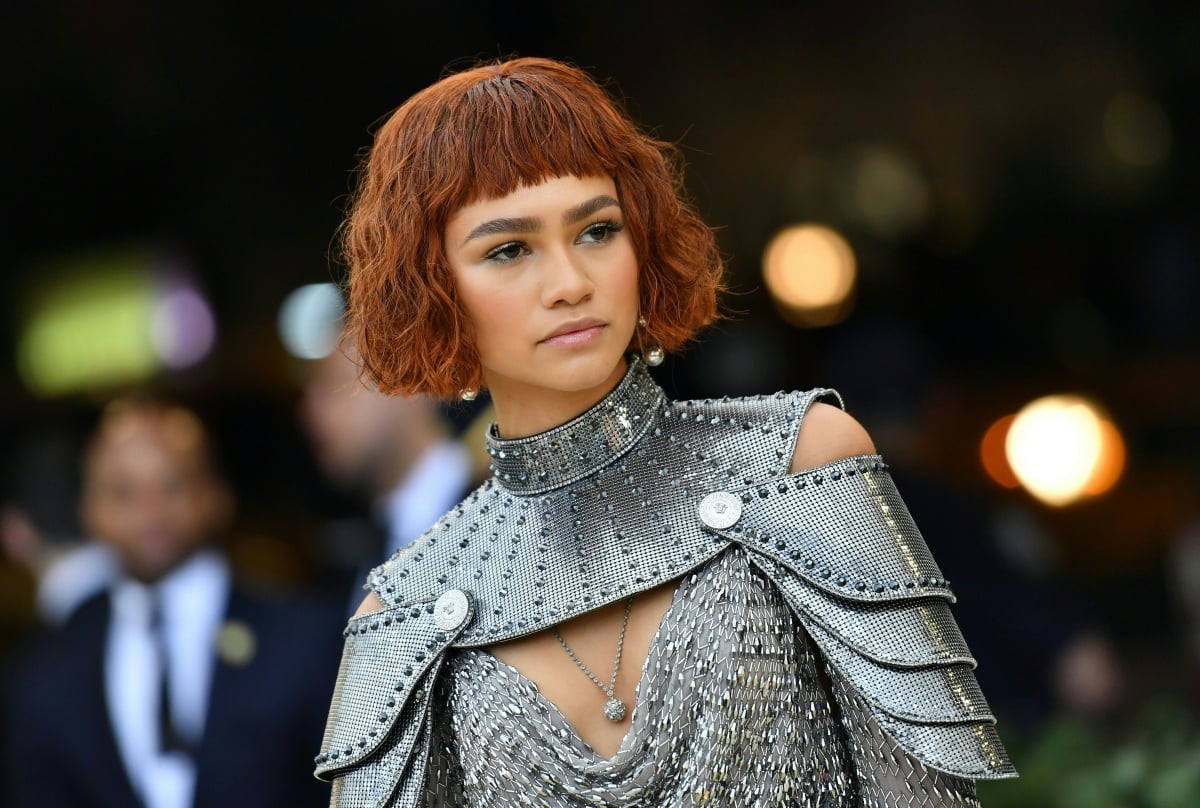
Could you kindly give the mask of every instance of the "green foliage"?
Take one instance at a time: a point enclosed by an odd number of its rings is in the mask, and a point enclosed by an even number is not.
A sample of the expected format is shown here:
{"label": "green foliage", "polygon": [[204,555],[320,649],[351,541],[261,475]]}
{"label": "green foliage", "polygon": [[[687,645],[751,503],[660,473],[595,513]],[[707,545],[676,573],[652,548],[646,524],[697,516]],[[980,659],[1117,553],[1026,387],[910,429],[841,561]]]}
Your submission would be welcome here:
{"label": "green foliage", "polygon": [[1137,718],[1132,728],[1115,739],[1112,734],[1078,719],[1060,718],[1048,723],[1034,738],[1004,737],[1021,776],[1018,780],[980,782],[978,791],[984,808],[1193,808],[1200,805],[1200,738],[1189,710],[1178,703],[1160,702],[1147,707]]}

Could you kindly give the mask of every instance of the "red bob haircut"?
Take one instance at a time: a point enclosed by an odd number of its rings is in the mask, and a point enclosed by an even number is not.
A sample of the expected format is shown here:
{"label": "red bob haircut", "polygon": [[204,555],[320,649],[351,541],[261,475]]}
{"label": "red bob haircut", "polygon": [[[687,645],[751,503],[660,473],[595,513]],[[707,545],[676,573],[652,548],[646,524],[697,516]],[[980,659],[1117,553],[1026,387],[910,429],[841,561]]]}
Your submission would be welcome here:
{"label": "red bob haircut", "polygon": [[571,65],[540,58],[520,58],[478,66],[446,77],[411,97],[376,132],[373,145],[360,167],[357,188],[341,232],[343,256],[349,267],[347,337],[360,353],[364,375],[386,394],[431,393],[450,400],[464,387],[483,388],[482,370],[468,319],[460,305],[442,242],[446,225],[453,213],[475,201],[502,197],[517,189],[560,176],[612,176],[638,261],[641,315],[648,321],[642,339],[670,351],[679,348],[716,317],[723,267],[713,233],[683,196],[681,164],[675,147],[643,134],[613,98],[586,73]]}

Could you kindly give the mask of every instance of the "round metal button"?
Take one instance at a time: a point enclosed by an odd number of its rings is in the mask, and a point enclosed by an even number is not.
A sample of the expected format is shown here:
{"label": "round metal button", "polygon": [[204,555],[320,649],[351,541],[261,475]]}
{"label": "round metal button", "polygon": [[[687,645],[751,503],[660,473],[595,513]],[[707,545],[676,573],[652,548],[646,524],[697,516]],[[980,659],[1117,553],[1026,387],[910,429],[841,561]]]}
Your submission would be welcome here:
{"label": "round metal button", "polygon": [[453,589],[442,594],[435,603],[434,612],[434,622],[439,629],[447,631],[457,629],[466,621],[469,614],[469,602],[467,594],[463,590]]}
{"label": "round metal button", "polygon": [[742,503],[737,496],[728,492],[720,491],[711,493],[703,498],[698,507],[698,514],[702,522],[712,529],[721,530],[732,526],[739,520],[742,512]]}

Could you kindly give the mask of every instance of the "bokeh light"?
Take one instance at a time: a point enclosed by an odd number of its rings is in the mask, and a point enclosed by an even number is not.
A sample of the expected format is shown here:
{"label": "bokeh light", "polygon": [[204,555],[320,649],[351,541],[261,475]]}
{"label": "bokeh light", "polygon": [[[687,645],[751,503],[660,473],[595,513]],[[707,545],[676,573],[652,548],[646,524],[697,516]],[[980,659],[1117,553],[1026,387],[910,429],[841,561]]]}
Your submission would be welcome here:
{"label": "bokeh light", "polygon": [[196,365],[206,357],[213,347],[216,337],[216,322],[211,306],[199,289],[188,278],[175,276],[168,279],[156,292],[150,319],[151,341],[156,353],[166,367],[180,369]]}
{"label": "bokeh light", "polygon": [[166,260],[152,251],[108,252],[100,249],[42,269],[44,278],[29,297],[17,346],[18,366],[25,387],[36,396],[48,397],[141,383],[163,369],[183,369],[199,363],[212,349],[216,339],[216,324],[211,305],[187,272],[180,270],[176,261]]}
{"label": "bokeh light", "polygon": [[1162,108],[1155,100],[1137,93],[1125,92],[1115,96],[1108,104],[1103,117],[1103,132],[1106,144],[1116,157],[1127,164],[1138,167],[1148,167],[1162,164],[1170,154],[1173,137],[1170,121]]}
{"label": "bokeh light", "polygon": [[929,193],[920,170],[911,158],[897,149],[886,147],[873,147],[862,150],[855,160],[848,184],[848,205],[850,212],[866,224],[877,237],[894,238],[917,229],[924,223],[927,214]]}
{"label": "bokeh light", "polygon": [[1099,460],[1084,490],[1087,496],[1099,496],[1110,490],[1119,480],[1124,470],[1127,452],[1124,439],[1116,425],[1109,419],[1101,418],[1100,422],[1102,450]]}
{"label": "bokeh light", "polygon": [[344,308],[343,298],[337,285],[330,283],[304,285],[292,291],[281,304],[278,315],[278,330],[281,341],[288,352],[297,358],[306,359],[319,359],[330,355],[336,346],[341,324],[341,318]]}
{"label": "bokeh light", "polygon": [[1004,488],[1017,488],[1022,484],[1014,473],[1008,461],[1005,449],[1007,435],[1015,418],[1012,413],[995,421],[985,432],[980,444],[981,461],[989,477]]}
{"label": "bokeh light", "polygon": [[857,271],[855,256],[847,241],[835,231],[822,225],[807,224],[788,227],[776,235],[765,248],[763,270],[765,283],[782,316],[791,323],[803,327],[820,327],[840,322],[850,312]]}
{"label": "bokeh light", "polygon": [[140,272],[114,268],[88,277],[80,277],[44,290],[40,300],[32,309],[18,342],[18,366],[27,388],[37,396],[51,397],[89,388],[133,382],[150,375],[158,363],[146,324],[150,318],[152,302],[144,276]]}
{"label": "bokeh light", "polygon": [[1039,500],[1055,506],[1063,506],[1087,497],[1097,496],[1109,490],[1119,478],[1124,464],[1124,442],[1118,431],[1099,406],[1081,396],[1057,395],[1040,398],[1026,405],[1013,418],[1005,439],[1005,450],[1008,464],[1023,487]]}

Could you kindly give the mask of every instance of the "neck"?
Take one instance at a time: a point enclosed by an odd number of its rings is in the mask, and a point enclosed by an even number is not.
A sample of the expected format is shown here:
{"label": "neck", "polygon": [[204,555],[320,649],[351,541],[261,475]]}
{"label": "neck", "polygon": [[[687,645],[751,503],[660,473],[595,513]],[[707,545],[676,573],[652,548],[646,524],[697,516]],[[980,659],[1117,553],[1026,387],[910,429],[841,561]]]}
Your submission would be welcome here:
{"label": "neck", "polygon": [[125,574],[131,579],[148,586],[156,586],[185,566],[206,546],[207,542],[188,550],[177,558],[167,563],[144,562],[129,554],[124,554],[122,558]]}
{"label": "neck", "polygon": [[626,373],[627,363],[622,359],[602,384],[575,391],[550,391],[545,388],[511,384],[489,385],[498,436],[505,439],[518,439],[546,431],[573,419],[593,406],[616,387]]}

